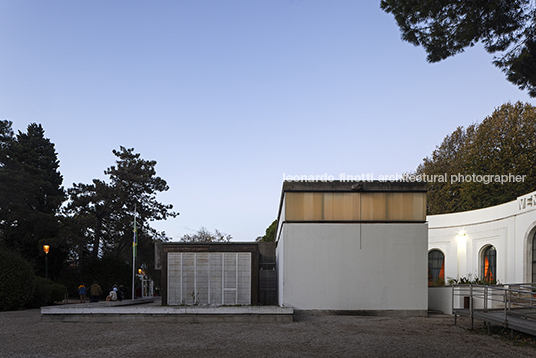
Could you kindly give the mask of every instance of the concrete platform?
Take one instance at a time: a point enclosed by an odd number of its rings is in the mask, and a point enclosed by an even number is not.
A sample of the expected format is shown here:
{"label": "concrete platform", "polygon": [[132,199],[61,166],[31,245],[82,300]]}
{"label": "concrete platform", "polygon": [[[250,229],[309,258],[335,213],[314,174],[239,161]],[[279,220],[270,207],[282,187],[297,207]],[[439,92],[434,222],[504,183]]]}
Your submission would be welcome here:
{"label": "concrete platform", "polygon": [[104,302],[41,307],[41,320],[46,321],[77,322],[168,322],[184,323],[219,322],[293,322],[293,309],[289,307],[269,306],[230,306],[208,307],[186,306],[161,306],[159,300],[155,301],[150,297],[149,299],[124,300],[120,302]]}

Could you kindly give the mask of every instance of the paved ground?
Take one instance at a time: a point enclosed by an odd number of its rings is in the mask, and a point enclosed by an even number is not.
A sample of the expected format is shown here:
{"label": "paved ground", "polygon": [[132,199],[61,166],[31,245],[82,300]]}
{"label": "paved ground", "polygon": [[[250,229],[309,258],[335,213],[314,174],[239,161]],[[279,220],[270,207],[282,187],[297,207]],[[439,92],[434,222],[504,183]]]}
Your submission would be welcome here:
{"label": "paved ground", "polygon": [[536,357],[536,349],[531,345],[520,346],[499,336],[489,336],[468,331],[469,321],[464,318],[459,326],[454,326],[453,316],[439,316],[407,318],[342,316],[308,316],[292,323],[249,323],[245,324],[225,323],[182,324],[132,323],[65,323],[41,321],[40,309],[0,312],[0,357],[76,357],[81,356],[106,357],[356,357]]}

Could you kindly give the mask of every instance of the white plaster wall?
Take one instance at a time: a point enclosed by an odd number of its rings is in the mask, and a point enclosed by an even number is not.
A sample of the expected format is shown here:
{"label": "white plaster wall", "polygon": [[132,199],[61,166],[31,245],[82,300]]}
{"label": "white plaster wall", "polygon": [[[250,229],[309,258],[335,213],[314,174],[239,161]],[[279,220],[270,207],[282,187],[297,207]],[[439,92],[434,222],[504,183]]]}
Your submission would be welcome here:
{"label": "white plaster wall", "polygon": [[445,278],[454,278],[465,277],[469,275],[481,277],[481,249],[488,245],[494,245],[497,251],[497,279],[503,283],[513,283],[530,282],[532,273],[531,262],[532,240],[536,225],[536,202],[531,206],[521,205],[523,198],[534,197],[535,192],[521,197],[514,201],[488,208],[458,213],[428,216],[429,230],[429,240],[428,249],[440,249],[445,255]]}
{"label": "white plaster wall", "polygon": [[283,301],[284,289],[282,275],[284,271],[284,253],[283,246],[281,241],[277,241],[276,252],[276,268],[277,272],[278,300],[279,305],[283,305]]}
{"label": "white plaster wall", "polygon": [[408,224],[294,223],[286,223],[283,227],[277,250],[278,256],[279,293],[280,303],[301,310],[426,310],[428,305],[427,298],[427,224]]}
{"label": "white plaster wall", "polygon": [[428,309],[433,310],[440,311],[446,314],[452,314],[452,306],[453,302],[452,291],[452,287],[428,287]]}

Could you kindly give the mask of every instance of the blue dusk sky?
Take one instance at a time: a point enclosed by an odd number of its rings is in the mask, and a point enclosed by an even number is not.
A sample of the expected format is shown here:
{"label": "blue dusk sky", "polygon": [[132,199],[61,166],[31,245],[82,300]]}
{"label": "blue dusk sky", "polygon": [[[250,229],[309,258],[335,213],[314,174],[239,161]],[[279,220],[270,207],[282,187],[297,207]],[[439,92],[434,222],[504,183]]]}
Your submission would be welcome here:
{"label": "blue dusk sky", "polygon": [[14,130],[24,131],[29,123],[41,123],[57,150],[66,189],[74,183],[90,183],[93,178],[105,179],[104,170],[115,163],[112,149],[133,148],[145,159],[157,160],[156,173],[168,182],[170,190],[157,196],[161,202],[173,204],[180,217],[153,224],[174,240],[203,226],[232,235],[235,241],[254,241],[277,216],[283,175],[355,175],[368,174],[370,179],[413,171],[455,127],[480,122],[505,102],[535,102],[505,79],[504,74],[491,64],[492,58],[479,45],[440,63],[428,64],[424,50],[402,41],[393,16],[380,11],[379,1],[274,0],[120,1],[12,1],[0,0],[0,119],[12,120]]}

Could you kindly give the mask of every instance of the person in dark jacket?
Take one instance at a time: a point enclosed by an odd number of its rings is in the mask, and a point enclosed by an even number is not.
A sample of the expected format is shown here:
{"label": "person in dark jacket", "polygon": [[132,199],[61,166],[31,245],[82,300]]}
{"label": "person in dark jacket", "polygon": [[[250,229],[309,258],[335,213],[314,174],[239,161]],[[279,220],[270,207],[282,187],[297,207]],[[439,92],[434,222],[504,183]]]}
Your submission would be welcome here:
{"label": "person in dark jacket", "polygon": [[98,302],[99,300],[99,295],[100,297],[103,293],[102,289],[96,280],[91,286],[90,289],[90,302]]}

